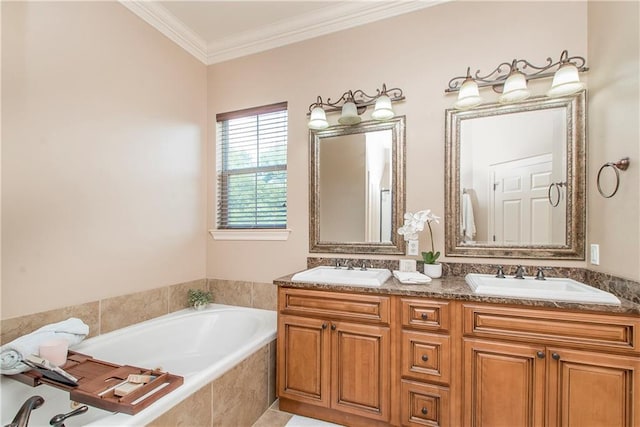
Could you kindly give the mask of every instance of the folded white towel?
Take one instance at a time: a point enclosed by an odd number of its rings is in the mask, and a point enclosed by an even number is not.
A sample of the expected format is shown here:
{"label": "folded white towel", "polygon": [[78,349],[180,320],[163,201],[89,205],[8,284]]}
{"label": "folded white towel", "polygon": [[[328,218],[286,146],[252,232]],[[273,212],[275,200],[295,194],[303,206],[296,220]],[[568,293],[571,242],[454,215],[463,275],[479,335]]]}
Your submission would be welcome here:
{"label": "folded white towel", "polygon": [[0,373],[9,375],[23,372],[32,369],[21,362],[25,357],[31,354],[38,354],[40,344],[48,340],[55,338],[63,338],[67,340],[70,346],[80,343],[89,333],[89,327],[81,320],[77,318],[70,318],[66,320],[44,326],[31,333],[18,338],[0,347]]}
{"label": "folded white towel", "polygon": [[393,274],[401,283],[410,284],[426,283],[431,282],[432,279],[430,277],[416,271],[412,272],[401,272],[397,270],[393,270]]}

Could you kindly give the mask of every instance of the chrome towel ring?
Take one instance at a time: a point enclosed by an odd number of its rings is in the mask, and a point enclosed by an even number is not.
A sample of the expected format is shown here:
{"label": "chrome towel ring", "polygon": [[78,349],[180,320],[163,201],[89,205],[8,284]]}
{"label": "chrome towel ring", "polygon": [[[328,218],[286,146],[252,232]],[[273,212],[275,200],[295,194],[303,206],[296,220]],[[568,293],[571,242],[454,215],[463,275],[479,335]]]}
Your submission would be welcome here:
{"label": "chrome towel ring", "polygon": [[[610,198],[614,196],[617,192],[620,184],[620,179],[619,170],[624,171],[628,169],[630,161],[629,157],[625,157],[616,162],[608,162],[601,166],[598,172],[597,177],[597,188],[599,192],[602,196],[606,198]],[[616,180],[615,187],[610,194],[606,194],[602,189],[600,181],[602,172],[608,167],[611,167],[614,171],[616,176]]]}
{"label": "chrome towel ring", "polygon": [[[548,191],[548,198],[549,202],[552,207],[557,207],[559,204],[561,200],[561,188],[566,186],[568,184],[565,182],[559,182],[555,183],[551,183],[549,186]],[[556,188],[556,190],[557,197],[554,203],[552,196],[552,189]]]}

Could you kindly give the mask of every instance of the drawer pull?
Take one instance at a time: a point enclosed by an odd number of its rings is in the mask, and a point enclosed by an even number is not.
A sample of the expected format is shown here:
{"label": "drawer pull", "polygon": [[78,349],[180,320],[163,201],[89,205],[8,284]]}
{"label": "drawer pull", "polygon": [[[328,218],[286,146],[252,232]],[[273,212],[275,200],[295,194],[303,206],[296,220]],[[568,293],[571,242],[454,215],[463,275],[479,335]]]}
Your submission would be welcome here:
{"label": "drawer pull", "polygon": [[559,354],[554,352],[553,354],[552,352],[552,358],[557,361],[558,360],[560,360],[560,356]]}
{"label": "drawer pull", "polygon": [[323,322],[322,327],[323,330],[327,328],[327,324],[325,322],[324,324]]}
{"label": "drawer pull", "polygon": [[421,410],[421,411],[423,415],[427,415],[428,411],[426,407],[423,407]]}
{"label": "drawer pull", "polygon": [[543,359],[545,357],[545,353],[542,351],[538,351],[536,354],[538,358]]}
{"label": "drawer pull", "polygon": [[335,331],[336,329],[336,325],[334,324],[331,325],[331,330]]}
{"label": "drawer pull", "polygon": [[422,360],[426,362],[426,361],[430,360],[429,359],[428,355],[424,354],[421,357]]}
{"label": "drawer pull", "polygon": [[426,313],[422,313],[421,315],[421,319],[424,320],[428,320],[428,314]]}

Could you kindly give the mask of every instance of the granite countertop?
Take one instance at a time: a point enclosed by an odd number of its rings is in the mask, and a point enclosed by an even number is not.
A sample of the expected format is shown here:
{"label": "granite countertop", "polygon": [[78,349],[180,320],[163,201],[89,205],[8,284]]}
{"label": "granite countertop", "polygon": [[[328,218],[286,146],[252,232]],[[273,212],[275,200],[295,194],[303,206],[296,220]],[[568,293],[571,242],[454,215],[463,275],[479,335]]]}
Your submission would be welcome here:
{"label": "granite countertop", "polygon": [[462,276],[447,276],[440,279],[434,279],[428,284],[403,284],[394,277],[389,278],[382,286],[378,287],[325,284],[296,282],[290,281],[294,273],[276,279],[272,282],[277,286],[294,288],[378,294],[410,296],[479,302],[527,306],[532,307],[539,307],[609,313],[640,315],[640,304],[625,299],[617,295],[621,302],[621,306],[543,300],[485,296],[475,295]]}

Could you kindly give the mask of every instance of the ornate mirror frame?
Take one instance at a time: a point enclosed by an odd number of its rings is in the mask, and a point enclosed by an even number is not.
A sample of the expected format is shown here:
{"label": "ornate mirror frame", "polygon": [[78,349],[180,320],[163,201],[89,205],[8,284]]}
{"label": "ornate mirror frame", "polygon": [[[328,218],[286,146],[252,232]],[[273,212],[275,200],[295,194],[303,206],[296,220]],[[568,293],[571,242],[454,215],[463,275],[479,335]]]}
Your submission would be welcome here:
{"label": "ornate mirror frame", "polygon": [[[445,123],[445,256],[508,258],[567,259],[585,260],[586,176],[586,102],[586,91],[574,95],[558,98],[539,97],[515,104],[490,104],[470,110],[447,109]],[[504,114],[555,108],[566,108],[566,176],[567,180],[566,197],[566,240],[564,245],[497,245],[491,242],[486,242],[469,244],[461,241],[459,232],[461,228],[460,139],[461,124],[464,120]]]}
{"label": "ornate mirror frame", "polygon": [[[384,254],[405,254],[405,243],[402,237],[396,233],[398,228],[402,226],[405,206],[405,116],[400,116],[386,121],[368,121],[352,126],[337,126],[322,130],[310,130],[310,153],[309,174],[310,178],[309,193],[309,251],[315,253]],[[392,206],[391,211],[391,242],[356,242],[322,241],[320,231],[320,193],[319,182],[321,166],[320,161],[320,147],[323,139],[345,135],[357,134],[388,129],[392,130],[391,171]]]}

